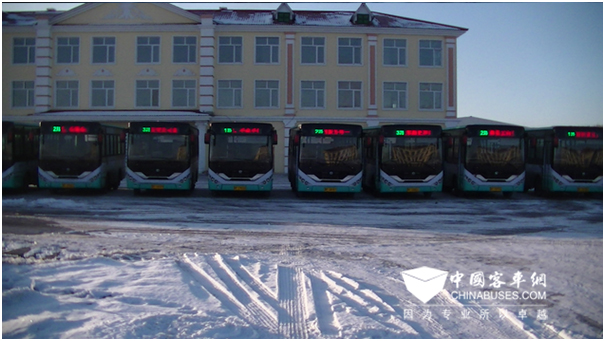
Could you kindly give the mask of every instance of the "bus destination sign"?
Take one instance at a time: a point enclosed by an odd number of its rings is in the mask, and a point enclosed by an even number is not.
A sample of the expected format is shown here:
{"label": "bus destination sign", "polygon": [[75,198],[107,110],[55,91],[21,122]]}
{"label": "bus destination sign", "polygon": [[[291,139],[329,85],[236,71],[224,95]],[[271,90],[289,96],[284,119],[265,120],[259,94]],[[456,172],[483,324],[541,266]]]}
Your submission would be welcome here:
{"label": "bus destination sign", "polygon": [[83,126],[53,126],[52,128],[52,132],[55,133],[64,133],[62,134],[69,133],[88,133],[88,128]]}
{"label": "bus destination sign", "polygon": [[335,136],[340,136],[352,134],[350,130],[338,129],[321,129],[317,128],[315,129],[314,130],[314,135]]}
{"label": "bus destination sign", "polygon": [[420,130],[414,129],[416,130],[396,130],[395,133],[396,136],[414,137],[423,136],[431,136],[433,131],[429,130]]}
{"label": "bus destination sign", "polygon": [[498,137],[514,137],[515,135],[515,131],[513,130],[504,130],[494,129],[492,130],[479,130],[479,136]]}
{"label": "bus destination sign", "polygon": [[576,138],[595,139],[599,138],[599,134],[597,132],[593,131],[568,131],[567,133],[567,137]]}
{"label": "bus destination sign", "polygon": [[260,128],[256,128],[244,127],[238,129],[236,128],[225,127],[227,128],[223,128],[223,133],[228,134],[259,134],[261,133]]}
{"label": "bus destination sign", "polygon": [[141,129],[141,133],[162,134],[178,134],[178,128],[174,127],[142,127]]}

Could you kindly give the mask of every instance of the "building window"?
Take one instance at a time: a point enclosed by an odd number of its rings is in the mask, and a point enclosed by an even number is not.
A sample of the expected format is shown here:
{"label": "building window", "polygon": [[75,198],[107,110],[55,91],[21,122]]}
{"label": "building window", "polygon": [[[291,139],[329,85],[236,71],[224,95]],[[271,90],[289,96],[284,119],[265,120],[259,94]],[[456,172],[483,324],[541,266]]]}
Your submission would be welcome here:
{"label": "building window", "polygon": [[13,38],[13,64],[35,64],[35,38]]}
{"label": "building window", "polygon": [[279,37],[256,37],[256,55],[255,59],[256,63],[275,64],[279,63]]}
{"label": "building window", "polygon": [[116,43],[115,37],[93,37],[92,63],[115,63],[115,53]]}
{"label": "building window", "polygon": [[324,64],[325,48],[325,38],[321,37],[302,37],[301,42],[301,64]]}
{"label": "building window", "polygon": [[68,37],[57,38],[57,63],[64,64],[72,64],[79,63],[79,37],[74,37],[66,38]]}
{"label": "building window", "polygon": [[349,108],[361,108],[362,88],[362,82],[356,81],[338,81],[338,108],[346,109]]}
{"label": "building window", "polygon": [[114,81],[102,81],[99,80],[91,82],[91,107],[114,107],[114,95],[115,91],[114,86]]}
{"label": "building window", "polygon": [[407,109],[407,83],[401,82],[384,82],[383,85],[383,109]]}
{"label": "building window", "polygon": [[197,40],[195,36],[190,36],[186,37],[173,37],[173,63],[196,63],[197,45]]}
{"label": "building window", "polygon": [[196,106],[196,80],[173,80],[172,83],[173,87],[172,100],[172,107],[185,107],[192,108]]}
{"label": "building window", "polygon": [[79,81],[56,81],[56,107],[70,108],[78,107],[78,93]]}
{"label": "building window", "polygon": [[159,80],[136,80],[136,107],[159,107]]}
{"label": "building window", "polygon": [[361,65],[361,52],[362,38],[338,38],[338,64],[347,65]]}
{"label": "building window", "polygon": [[435,67],[442,66],[442,42],[437,40],[420,40],[419,42],[420,66],[430,66]]}
{"label": "building window", "polygon": [[443,85],[440,83],[420,83],[420,94],[419,92],[420,100],[420,110],[441,110],[443,106],[442,107]]}
{"label": "building window", "polygon": [[407,41],[404,39],[384,39],[383,61],[383,65],[402,66],[406,66],[406,49]]}
{"label": "building window", "polygon": [[278,98],[279,100],[279,81],[255,81],[255,108],[279,108]]}
{"label": "building window", "polygon": [[34,81],[12,81],[12,107],[17,108],[25,108],[34,106]]}
{"label": "building window", "polygon": [[325,81],[301,81],[301,108],[325,108]]}
{"label": "building window", "polygon": [[218,80],[218,108],[237,108],[242,107],[242,80]]}
{"label": "building window", "polygon": [[137,37],[137,63],[160,63],[160,37]]}
{"label": "building window", "polygon": [[219,56],[219,63],[242,63],[242,37],[219,37],[219,48],[218,52]]}

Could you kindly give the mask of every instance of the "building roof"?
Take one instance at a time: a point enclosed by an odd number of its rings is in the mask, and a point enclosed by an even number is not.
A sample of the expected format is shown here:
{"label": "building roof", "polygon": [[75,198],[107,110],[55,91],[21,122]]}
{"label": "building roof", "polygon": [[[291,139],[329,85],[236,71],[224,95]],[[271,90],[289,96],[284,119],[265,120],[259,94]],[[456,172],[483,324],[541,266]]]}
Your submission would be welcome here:
{"label": "building roof", "polygon": [[[452,26],[376,12],[372,12],[371,21],[366,25],[356,25],[352,19],[356,12],[352,11],[293,11],[294,19],[288,23],[277,22],[274,15],[276,10],[233,10],[222,8],[215,10],[184,10],[198,16],[213,16],[213,23],[218,26],[223,25],[284,25],[300,27],[364,27],[432,30],[443,30],[450,31],[455,35],[460,35],[468,30],[465,28]],[[3,26],[28,26],[35,25],[38,17],[50,18],[69,12],[49,10],[39,12],[3,12]]]}

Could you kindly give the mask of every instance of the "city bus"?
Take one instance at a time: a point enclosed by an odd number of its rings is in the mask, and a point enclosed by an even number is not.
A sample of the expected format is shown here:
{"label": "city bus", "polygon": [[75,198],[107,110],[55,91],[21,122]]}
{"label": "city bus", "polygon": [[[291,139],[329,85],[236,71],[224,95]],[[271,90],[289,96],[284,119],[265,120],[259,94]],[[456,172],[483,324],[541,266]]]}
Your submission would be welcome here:
{"label": "city bus", "polygon": [[104,125],[98,122],[40,122],[40,146],[38,176],[39,187],[53,189],[117,189],[124,176],[125,141],[125,129]]}
{"label": "city bus", "polygon": [[3,152],[2,164],[3,170],[2,187],[14,189],[19,188],[25,188],[31,185],[37,185],[38,181],[38,162],[39,140],[39,127],[10,122],[3,122],[2,154]]}
{"label": "city bus", "polygon": [[508,197],[514,193],[523,191],[525,178],[524,139],[525,131],[523,127],[508,125],[467,125],[466,127],[447,129],[443,131],[444,161],[444,180],[443,185],[444,191],[455,190],[461,192],[500,192]]}
{"label": "city bus", "polygon": [[211,123],[205,136],[205,143],[209,145],[208,162],[208,187],[210,191],[256,191],[270,193],[273,186],[274,164],[274,147],[277,143],[277,134],[272,124],[262,123],[251,123],[240,122],[236,123]]}
{"label": "city bus", "polygon": [[532,188],[539,192],[578,192],[583,193],[596,192],[603,193],[603,129],[599,127],[584,127],[558,126],[554,127],[527,130],[526,147],[527,151],[526,170],[526,180],[525,185],[527,190]]}
{"label": "city bus", "polygon": [[199,130],[189,123],[161,122],[129,122],[128,131],[126,165],[126,180],[127,188],[133,189],[135,194],[139,194],[143,190],[180,190],[192,192],[198,179],[199,147]]}
{"label": "city bus", "polygon": [[395,193],[400,192],[415,193],[420,192],[428,197],[434,192],[442,192],[443,168],[443,163],[441,145],[441,138],[442,128],[438,125],[412,125],[399,124],[395,125],[386,125],[364,129],[364,146],[363,151],[364,161],[362,186],[367,191],[378,194],[383,193]]}
{"label": "city bus", "polygon": [[288,176],[292,188],[296,193],[303,192],[329,192],[356,193],[361,191],[362,173],[362,129],[361,125],[343,124],[314,124],[310,123],[300,125],[290,130],[288,160]]}

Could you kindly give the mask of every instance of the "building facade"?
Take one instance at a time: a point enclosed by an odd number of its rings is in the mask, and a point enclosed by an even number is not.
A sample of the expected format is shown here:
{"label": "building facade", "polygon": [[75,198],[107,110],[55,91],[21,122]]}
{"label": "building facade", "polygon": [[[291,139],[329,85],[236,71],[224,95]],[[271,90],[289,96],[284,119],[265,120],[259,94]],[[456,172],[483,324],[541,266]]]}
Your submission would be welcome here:
{"label": "building facade", "polygon": [[[3,120],[38,122],[52,120],[79,120],[98,121],[125,126],[127,122],[141,120],[191,122],[196,124],[202,136],[211,122],[242,121],[273,123],[279,135],[275,168],[279,172],[286,168],[289,129],[301,123],[320,122],[346,122],[369,126],[392,123],[431,123],[451,126],[457,123],[456,56],[457,40],[467,29],[373,12],[363,3],[355,12],[327,11],[293,11],[286,3],[273,10],[185,10],[169,4],[155,3],[96,3],[83,5],[66,12],[51,11],[3,13]],[[206,169],[205,155],[200,156],[200,170]]]}

